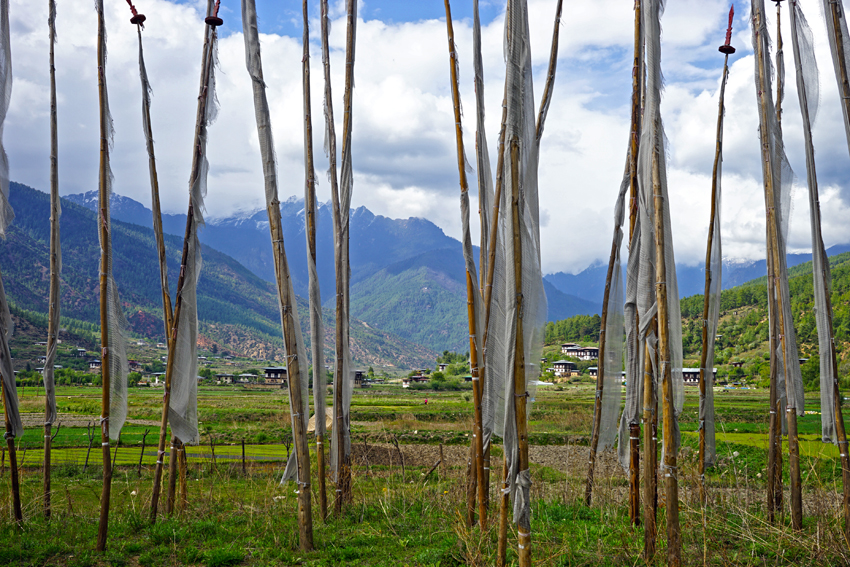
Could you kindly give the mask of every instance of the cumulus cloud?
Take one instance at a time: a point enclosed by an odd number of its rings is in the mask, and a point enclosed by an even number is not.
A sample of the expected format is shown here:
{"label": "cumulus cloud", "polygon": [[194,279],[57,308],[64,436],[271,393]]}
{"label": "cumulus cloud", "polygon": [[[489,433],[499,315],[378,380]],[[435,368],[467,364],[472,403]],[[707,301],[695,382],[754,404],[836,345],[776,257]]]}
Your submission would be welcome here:
{"label": "cumulus cloud", "polygon": [[[355,72],[353,156],[355,172],[353,204],[390,217],[422,216],[432,220],[452,236],[460,236],[458,188],[445,21],[440,6],[416,9],[413,21],[404,21],[396,7],[361,1]],[[623,173],[628,132],[633,22],[631,2],[600,0],[592,3],[569,3],[562,21],[557,81],[541,150],[540,179],[544,269],[576,272],[609,254],[615,196]],[[664,18],[662,65],[668,83],[661,106],[669,141],[668,170],[677,261],[696,265],[704,259],[721,59],[717,49],[724,36],[727,0],[681,0],[669,3]],[[154,91],[152,112],[163,204],[168,213],[185,210],[203,33],[202,2],[147,0],[139,8],[149,16],[144,36],[148,72]],[[210,128],[208,216],[222,216],[263,206],[262,177],[249,80],[245,68],[238,2],[226,0],[221,7],[227,23],[219,43],[218,98],[221,108],[217,122]],[[753,259],[764,256],[764,212],[748,8],[739,3],[728,87],[724,151],[723,239],[726,257]],[[95,15],[89,0],[70,0],[59,5],[57,58],[61,193],[74,193],[96,188],[98,148]],[[13,95],[5,133],[13,179],[46,190],[49,140],[46,6],[12,0]],[[283,198],[303,193],[300,3],[260,3],[261,41]],[[136,32],[124,2],[111,2],[106,5],[110,47],[107,72],[115,129],[113,164],[116,192],[149,203],[147,164],[141,128]],[[822,17],[816,0],[800,1],[814,32],[821,71],[821,112],[815,131],[827,246],[847,240],[845,226],[850,217],[847,149]],[[495,163],[504,76],[502,48],[503,9],[487,1],[483,33],[487,137]],[[455,31],[460,59],[465,141],[469,161],[474,163],[474,96],[471,65],[471,23],[466,6],[456,11]],[[330,199],[323,152],[322,81],[318,14],[313,12],[311,56],[313,122],[320,200]],[[554,1],[529,0],[536,96],[539,100],[548,61]],[[790,43],[786,24],[787,91],[783,124],[789,156],[800,180],[806,179]],[[337,128],[341,128],[345,37],[344,4],[332,1],[332,79]],[[797,191],[788,247],[798,251],[809,247],[807,198],[802,184]]]}

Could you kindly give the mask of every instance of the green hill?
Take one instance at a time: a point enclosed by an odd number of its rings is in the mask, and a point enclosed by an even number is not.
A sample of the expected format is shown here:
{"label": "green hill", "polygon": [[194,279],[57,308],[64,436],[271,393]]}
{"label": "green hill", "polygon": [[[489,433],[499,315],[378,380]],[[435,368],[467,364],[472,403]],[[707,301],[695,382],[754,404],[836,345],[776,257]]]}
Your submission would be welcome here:
{"label": "green hill", "polygon": [[[198,287],[198,304],[200,323],[199,343],[206,346],[216,345],[242,355],[270,360],[283,359],[278,303],[274,286],[256,276],[233,258],[204,245],[202,251],[204,265]],[[49,195],[13,182],[10,199],[17,215],[6,241],[0,244],[0,263],[8,296],[18,309],[39,313],[47,313],[49,273]],[[161,317],[161,298],[158,263],[152,230],[137,225],[112,221],[113,268],[124,310],[133,333],[155,340],[165,338]],[[63,258],[61,310],[64,317],[89,324],[99,323],[98,283],[99,249],[95,212],[63,200],[61,223]],[[429,350],[352,319],[352,354],[356,362],[376,366],[397,366],[409,368],[432,364],[436,354]],[[176,285],[182,248],[182,238],[166,235],[167,258],[173,298]],[[326,312],[325,355],[332,359],[332,314]],[[298,300],[303,329],[308,329],[306,302]]]}
{"label": "green hill", "polygon": [[[715,361],[718,368],[718,379],[746,380],[752,383],[764,384],[769,373],[767,297],[766,277],[761,277],[722,292],[720,320],[717,333],[720,337],[716,345]],[[818,389],[819,370],[817,332],[814,310],[812,263],[808,262],[789,268],[789,283],[792,309],[800,356],[809,360],[802,365],[804,383],[808,390]],[[850,387],[850,284],[850,251],[829,258],[832,276],[831,296],[833,308],[833,321],[842,387]],[[698,367],[702,344],[702,328],[703,294],[681,299],[683,334],[683,350],[685,366]],[[599,339],[599,317],[578,316],[548,324],[546,331],[546,343],[552,345],[567,341],[594,343]],[[743,364],[733,368],[733,362]]]}

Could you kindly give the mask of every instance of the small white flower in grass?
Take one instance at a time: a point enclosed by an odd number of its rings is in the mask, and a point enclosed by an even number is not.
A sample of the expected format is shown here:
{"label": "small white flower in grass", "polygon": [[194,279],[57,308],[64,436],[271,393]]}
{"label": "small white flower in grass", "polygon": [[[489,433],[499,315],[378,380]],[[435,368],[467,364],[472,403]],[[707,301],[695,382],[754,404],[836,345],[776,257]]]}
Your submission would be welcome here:
{"label": "small white flower in grass", "polygon": [[760,474],[759,472],[757,475],[757,478],[761,478],[762,476],[761,472]]}
{"label": "small white flower in grass", "polygon": [[734,453],[733,451],[733,457],[737,457],[739,456],[739,452],[735,451]]}
{"label": "small white flower in grass", "polygon": [[131,492],[131,494],[132,496],[136,496],[137,494],[137,490],[136,492],[135,490]]}

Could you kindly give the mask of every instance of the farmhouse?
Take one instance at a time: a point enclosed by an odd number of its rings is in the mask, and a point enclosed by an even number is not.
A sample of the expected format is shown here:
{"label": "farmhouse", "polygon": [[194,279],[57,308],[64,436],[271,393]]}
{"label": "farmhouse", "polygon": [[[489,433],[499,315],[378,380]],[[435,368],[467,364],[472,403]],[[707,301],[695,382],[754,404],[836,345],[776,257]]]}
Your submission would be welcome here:
{"label": "farmhouse", "polygon": [[234,375],[225,373],[223,374],[216,374],[217,383],[222,384],[232,384],[234,381]]}
{"label": "farmhouse", "polygon": [[[700,370],[699,368],[683,368],[682,371],[683,375],[684,385],[689,386],[698,386],[699,382]],[[713,378],[716,380],[717,368],[713,368]]]}
{"label": "farmhouse", "polygon": [[562,354],[567,354],[568,349],[580,348],[578,344],[574,343],[563,343],[561,346],[561,350]]}
{"label": "farmhouse", "polygon": [[89,372],[96,373],[100,372],[101,370],[101,360],[97,359],[92,359],[94,360],[89,361]]}
{"label": "farmhouse", "polygon": [[438,366],[438,368],[440,372],[444,372],[447,369],[448,365],[447,363],[439,363]]}
{"label": "farmhouse", "polygon": [[352,372],[354,376],[354,386],[363,388],[364,387],[369,387],[368,381],[365,377],[366,375],[365,371],[361,370],[353,370]]}
{"label": "farmhouse", "polygon": [[284,367],[266,367],[264,370],[264,376],[266,384],[274,385],[278,385],[282,388],[287,386],[287,369]]}
{"label": "farmhouse", "polygon": [[560,377],[571,376],[572,371],[576,369],[576,364],[572,362],[565,360],[560,360],[553,363],[554,372],[555,376]]}

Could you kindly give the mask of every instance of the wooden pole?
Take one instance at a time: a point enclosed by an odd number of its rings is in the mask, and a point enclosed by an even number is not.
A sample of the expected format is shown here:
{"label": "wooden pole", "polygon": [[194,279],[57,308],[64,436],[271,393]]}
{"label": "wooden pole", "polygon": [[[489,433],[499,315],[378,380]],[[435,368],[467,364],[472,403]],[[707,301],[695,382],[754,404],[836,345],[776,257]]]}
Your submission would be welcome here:
{"label": "wooden pole", "polygon": [[[143,93],[143,122],[149,159],[149,174],[151,182],[153,226],[160,270],[160,277],[163,311],[163,317],[169,364],[175,355],[172,345],[172,332],[174,325],[174,317],[169,289],[166,251],[163,232],[158,180],[152,133],[149,96],[143,91],[149,88],[141,76]],[[164,387],[163,406],[160,427],[160,433],[154,473],[154,480],[151,504],[151,521],[155,521],[162,479],[163,459],[167,434],[171,386],[171,374],[166,372]],[[144,16],[139,17],[135,12],[131,22],[135,20],[139,42],[140,62],[144,66],[141,33]],[[182,283],[178,283],[178,290],[182,290]]]}
{"label": "wooden pole", "polygon": [[[286,357],[293,441],[295,446],[298,494],[298,518],[300,549],[304,551],[313,551],[313,534],[310,459],[306,428],[309,394],[305,387],[307,380],[307,357],[301,355],[304,346],[298,343],[300,329],[285,248],[278,195],[277,176],[271,136],[262,65],[257,49],[255,62],[249,64],[249,72],[252,79],[256,118],[261,151],[271,241],[273,252],[275,276]],[[246,48],[259,42],[255,35],[249,42],[248,34],[257,34],[256,12],[253,1],[249,0],[245,5],[250,19],[243,22],[246,35]]]}
{"label": "wooden pole", "polygon": [[[316,234],[316,203],[312,131],[310,70],[309,53],[309,24],[307,0],[303,0],[303,35],[302,78],[303,88],[304,122],[306,186],[305,212],[307,247],[313,266],[315,266],[317,257]],[[315,403],[320,397],[323,401],[327,392],[319,390],[317,377],[320,372],[324,372],[324,363],[323,348],[324,338],[321,334],[321,299],[318,279],[310,288],[310,320],[313,372],[313,392],[315,409],[325,405]],[[327,495],[325,477],[325,460],[324,443],[325,417],[324,412],[316,411],[316,447],[320,508],[322,520],[327,519]],[[243,463],[244,461],[244,439],[243,441]]]}
{"label": "wooden pole", "polygon": [[[631,251],[633,242],[638,209],[638,158],[642,117],[644,83],[643,79],[644,59],[644,42],[642,26],[642,9],[641,0],[635,0],[634,47],[631,110],[631,126],[629,152],[630,188],[629,227],[629,247]],[[629,514],[632,524],[636,526],[640,524],[640,424],[637,420],[629,426],[630,453],[629,466]],[[636,314],[633,336],[637,342],[639,322]],[[636,344],[633,351],[636,355],[639,351]],[[641,379],[635,375],[634,380]]]}
{"label": "wooden pole", "polygon": [[[787,376],[787,357],[785,352],[784,325],[781,294],[777,288],[778,269],[780,265],[778,223],[775,214],[775,192],[773,174],[773,159],[766,133],[762,132],[762,149],[765,175],[764,185],[767,226],[768,256],[768,298],[771,309],[771,378],[778,378],[778,363],[776,349],[777,340],[782,349]],[[799,489],[799,456],[798,449],[795,460],[796,410],[789,404],[786,413],[789,440],[792,504],[792,525],[797,526],[797,520],[802,521],[801,508],[795,513],[795,482]],[[769,119],[765,96],[769,96],[770,92],[765,92],[767,71],[765,65],[762,42],[758,41],[756,52],[759,84],[758,89],[760,120],[761,124],[767,124]],[[781,460],[775,448],[773,498],[775,503],[777,498],[779,474],[781,470],[778,464]],[[762,10],[757,7],[754,11],[753,25],[761,27],[764,16]],[[774,447],[778,444],[782,433],[777,422],[773,429]],[[779,399],[774,403],[772,398],[772,410],[779,419]]]}
{"label": "wooden pole", "polygon": [[[516,283],[517,312],[514,366],[514,396],[516,427],[518,446],[518,470],[520,473],[529,469],[527,422],[527,403],[528,393],[526,388],[524,339],[523,328],[522,247],[519,221],[520,207],[519,172],[519,141],[514,137],[511,141],[511,156],[512,190],[511,199],[513,220],[512,225],[514,256],[514,275]],[[531,563],[531,537],[530,514],[523,514],[518,523],[518,554],[520,567],[529,567]]]}
{"label": "wooden pole", "polygon": [[599,348],[600,356],[597,371],[597,377],[594,408],[594,419],[591,439],[585,491],[585,506],[591,505],[594,482],[594,472],[601,426],[602,410],[602,399],[604,387],[604,360],[607,319],[612,279],[621,242],[615,233],[611,248],[604,291],[602,311],[600,323]]}
{"label": "wooden pole", "polygon": [[180,440],[176,436],[172,436],[169,461],[168,488],[166,502],[166,514],[169,516],[173,515],[176,499],[176,491],[178,474],[178,448],[180,444]]}
{"label": "wooden pole", "polygon": [[[341,380],[336,379],[343,367],[343,339],[341,319],[344,306],[343,294],[345,283],[342,270],[342,251],[339,241],[342,230],[337,167],[337,152],[332,97],[332,87],[330,69],[329,29],[328,0],[321,0],[321,38],[323,58],[325,115],[326,120],[330,183],[331,187],[333,221],[335,237],[334,258],[336,278],[335,285],[336,296],[335,359],[333,394],[334,399],[332,419],[336,426],[337,437],[335,441],[340,446],[343,442],[343,401]],[[345,451],[338,450],[335,456],[343,460],[337,460],[337,469],[335,507],[335,515],[342,514],[344,474],[342,472]]]}
{"label": "wooden pole", "polygon": [[[0,379],[0,393],[2,393],[4,409],[5,425],[5,432],[6,444],[8,449],[11,478],[11,484],[13,503],[13,513],[16,522],[21,523],[23,520],[20,493],[20,489],[18,469],[12,422],[11,422],[7,398],[11,393],[6,391],[6,386],[4,381]],[[8,348],[3,350],[8,352]]]}
{"label": "wooden pole", "polygon": [[507,455],[503,454],[502,489],[500,492],[500,515],[498,535],[497,560],[496,567],[506,567],[507,532],[508,524],[508,515],[510,506],[509,491],[508,493],[509,485],[507,461]]}
{"label": "wooden pole", "polygon": [[678,449],[674,438],[673,425],[675,420],[670,346],[669,341],[669,317],[667,299],[664,214],[665,210],[664,198],[660,181],[659,148],[655,148],[652,157],[652,174],[654,201],[656,301],[658,306],[657,316],[659,331],[658,351],[659,367],[662,379],[664,463],[663,467],[665,480],[666,506],[666,521],[668,542],[667,549],[668,566],[675,567],[681,566],[681,538],[679,522],[678,481],[677,455]]}
{"label": "wooden pole", "polygon": [[[177,293],[168,342],[169,355],[167,361],[164,388],[163,407],[151,504],[150,520],[155,522],[160,492],[161,478],[166,439],[172,377],[176,355],[174,346],[178,332],[179,320],[183,302],[182,290],[184,284],[189,251],[189,244],[195,227],[194,206],[190,197],[183,248],[180,273],[177,285]],[[205,29],[200,90],[196,118],[193,159],[190,180],[194,181],[200,173],[202,159],[199,140],[206,115],[208,86],[213,63],[213,54],[216,37],[215,26],[207,24]],[[174,497],[171,478],[176,482],[175,474],[176,468],[169,463],[170,472],[169,489],[170,514],[173,509]],[[180,440],[173,436],[170,462],[176,458],[176,449],[173,445]],[[208,0],[207,14],[213,14],[213,1]]]}
{"label": "wooden pole", "polygon": [[[657,528],[657,483],[658,461],[657,443],[658,403],[653,370],[655,366],[653,353],[649,347],[645,347],[644,384],[643,398],[644,446],[645,461],[644,468],[644,557],[647,562],[653,561],[656,550]],[[656,316],[649,323],[650,327],[648,334],[657,334],[658,325]]]}
{"label": "wooden pole", "polygon": [[[54,323],[58,321],[58,311],[60,307],[60,291],[58,258],[60,242],[59,223],[58,153],[57,108],[54,56],[55,46],[55,0],[48,0],[49,47],[51,148],[50,169],[51,203],[51,247],[50,260],[51,264],[50,279],[47,354],[45,368],[53,362],[49,354],[55,347],[58,336],[58,330]],[[55,400],[51,404],[51,397],[45,384],[45,409],[43,479],[43,512],[46,519],[51,517],[51,465],[52,427],[51,416],[54,412]]]}
{"label": "wooden pole", "polygon": [[188,505],[188,485],[187,472],[188,466],[185,447],[185,444],[181,443],[179,451],[179,469],[180,491],[180,501],[179,510],[182,512],[186,512]]}
{"label": "wooden pole", "polygon": [[[716,135],[716,149],[712,177],[712,184],[710,204],[710,215],[705,264],[705,275],[703,321],[699,384],[700,394],[700,408],[704,405],[706,397],[707,379],[707,373],[713,373],[713,369],[706,369],[709,339],[707,322],[709,315],[711,285],[715,276],[711,271],[711,253],[713,245],[715,222],[717,211],[717,188],[719,180],[719,170],[722,157],[722,139],[725,89],[728,76],[728,52],[724,58],[724,63],[719,96],[719,105]],[[706,438],[705,423],[700,423],[699,434],[698,468],[699,476],[699,496],[701,505],[706,506],[705,466],[706,450]]]}
{"label": "wooden pole", "polygon": [[[348,211],[341,211],[339,191],[336,181],[336,146],[330,92],[329,48],[327,42],[328,27],[327,16],[327,0],[322,0],[322,17],[323,55],[325,70],[327,117],[329,125],[329,151],[332,173],[331,178],[335,231],[337,235],[337,244],[335,250],[336,284],[337,298],[336,302],[337,314],[335,338],[336,342],[336,351],[334,393],[334,418],[337,423],[337,451],[336,455],[337,469],[337,480],[335,512],[339,516],[342,512],[342,505],[351,500],[351,480],[350,457],[345,450],[346,425],[344,421],[343,381],[350,378],[342,375],[344,368],[344,354],[348,348],[348,334],[343,332],[342,315],[348,313],[348,275],[350,267],[348,263],[348,228],[343,229],[342,214],[348,215]],[[343,132],[343,152],[342,159],[343,167],[350,156],[346,155],[347,142],[351,134],[351,118],[353,87],[354,45],[354,32],[356,8],[355,0],[347,0],[347,26]]]}
{"label": "wooden pole", "polygon": [[[466,276],[467,302],[470,354],[470,367],[473,385],[474,415],[474,427],[472,443],[474,447],[475,476],[478,486],[479,523],[482,530],[486,529],[487,515],[485,492],[487,487],[484,483],[483,457],[482,396],[482,386],[479,380],[477,330],[477,318],[475,300],[475,278],[467,267]],[[465,156],[462,132],[460,102],[457,68],[457,56],[455,48],[450,4],[449,0],[444,0],[446,13],[451,82],[457,150],[457,159],[462,200],[468,202],[468,183],[465,170]],[[474,521],[475,491],[472,487],[468,492],[467,521],[470,526]],[[472,246],[468,231],[464,235],[463,248],[471,253]],[[464,224],[468,224],[468,208],[461,213],[467,215]]]}
{"label": "wooden pole", "polygon": [[[788,432],[789,458],[789,467],[792,527],[797,530],[802,529],[802,500],[801,473],[799,459],[799,441],[797,425],[796,398],[789,395],[785,415]],[[799,360],[790,360],[787,354],[785,332],[786,325],[783,308],[784,297],[781,292],[777,294],[777,300],[780,330],[779,340],[782,348],[783,364],[786,383],[786,393],[794,386],[789,384],[790,366],[799,364]],[[777,67],[784,70],[784,60],[782,48],[781,21],[781,0],[772,0],[776,3],[777,15]],[[787,274],[780,271],[781,263],[779,247],[780,238],[777,225],[772,228],[777,231],[772,237],[774,250],[773,260],[777,277],[787,278]],[[777,123],[781,134],[781,105],[784,89],[782,81],[783,73],[777,73],[777,102],[776,109]],[[773,212],[774,225],[779,224]]]}
{"label": "wooden pole", "polygon": [[103,478],[99,524],[96,547],[96,551],[105,551],[107,538],[112,475],[110,456],[109,429],[110,405],[110,372],[109,331],[107,309],[108,274],[111,263],[110,237],[107,225],[107,215],[109,209],[108,180],[109,125],[105,117],[106,99],[105,68],[106,61],[105,38],[105,26],[103,10],[103,0],[97,0],[98,34],[98,87],[100,111],[100,126],[99,211],[98,218],[100,238],[102,245],[100,267],[100,313],[102,354],[101,358],[102,388],[101,438],[102,444]]}

